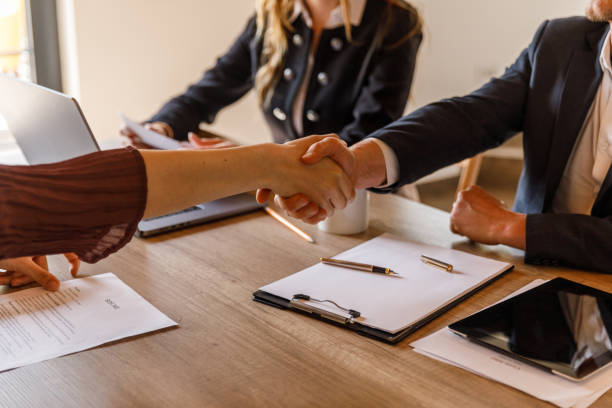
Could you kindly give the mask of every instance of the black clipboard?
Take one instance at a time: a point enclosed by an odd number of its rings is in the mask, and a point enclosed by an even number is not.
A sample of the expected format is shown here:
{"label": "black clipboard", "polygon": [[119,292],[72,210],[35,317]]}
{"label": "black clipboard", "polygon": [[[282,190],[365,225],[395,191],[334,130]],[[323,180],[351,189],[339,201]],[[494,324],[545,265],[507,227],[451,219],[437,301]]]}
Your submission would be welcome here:
{"label": "black clipboard", "polygon": [[427,324],[466,299],[512,270],[515,266],[511,265],[510,267],[493,278],[474,288],[470,291],[459,298],[440,309],[436,310],[412,325],[400,331],[393,333],[369,327],[359,323],[349,316],[342,313],[335,314],[315,307],[295,307],[298,305],[291,299],[286,299],[264,291],[259,290],[253,293],[253,301],[261,303],[281,309],[290,310],[355,332],[360,335],[390,344],[397,344],[415,331]]}

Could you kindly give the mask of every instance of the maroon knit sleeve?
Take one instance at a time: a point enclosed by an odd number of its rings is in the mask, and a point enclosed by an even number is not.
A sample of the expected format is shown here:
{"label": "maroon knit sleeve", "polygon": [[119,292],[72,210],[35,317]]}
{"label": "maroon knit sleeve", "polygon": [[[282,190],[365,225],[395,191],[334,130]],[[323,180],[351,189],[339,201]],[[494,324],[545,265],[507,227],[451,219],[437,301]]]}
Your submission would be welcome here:
{"label": "maroon knit sleeve", "polygon": [[147,194],[147,181],[144,161],[139,152],[132,148],[98,152],[59,163],[31,166],[0,166],[0,259],[27,256],[75,252],[83,261],[93,263],[120,249],[131,239],[144,212]]}

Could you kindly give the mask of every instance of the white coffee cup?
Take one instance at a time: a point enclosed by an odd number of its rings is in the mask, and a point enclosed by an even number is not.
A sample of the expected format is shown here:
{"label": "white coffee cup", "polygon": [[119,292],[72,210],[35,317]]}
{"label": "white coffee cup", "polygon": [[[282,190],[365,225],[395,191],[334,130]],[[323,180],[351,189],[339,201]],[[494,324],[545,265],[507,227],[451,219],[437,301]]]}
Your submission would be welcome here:
{"label": "white coffee cup", "polygon": [[319,223],[318,228],[322,231],[335,234],[346,235],[356,234],[364,231],[368,228],[369,220],[369,196],[367,190],[364,189],[356,191],[355,199],[342,210],[335,210],[334,215]]}

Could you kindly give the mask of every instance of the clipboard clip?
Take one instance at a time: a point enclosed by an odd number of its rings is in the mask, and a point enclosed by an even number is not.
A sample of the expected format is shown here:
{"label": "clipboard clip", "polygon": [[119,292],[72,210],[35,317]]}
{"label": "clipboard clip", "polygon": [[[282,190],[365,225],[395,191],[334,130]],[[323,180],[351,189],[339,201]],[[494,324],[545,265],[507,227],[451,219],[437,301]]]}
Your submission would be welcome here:
{"label": "clipboard clip", "polygon": [[[316,299],[304,294],[295,294],[290,302],[290,307],[301,310],[308,313],[314,313],[322,317],[342,324],[353,323],[355,319],[361,316],[361,313],[355,310],[342,307],[332,300],[322,300]],[[302,300],[319,303],[329,303],[341,310],[345,312],[348,316],[326,310],[306,303],[300,302]]]}

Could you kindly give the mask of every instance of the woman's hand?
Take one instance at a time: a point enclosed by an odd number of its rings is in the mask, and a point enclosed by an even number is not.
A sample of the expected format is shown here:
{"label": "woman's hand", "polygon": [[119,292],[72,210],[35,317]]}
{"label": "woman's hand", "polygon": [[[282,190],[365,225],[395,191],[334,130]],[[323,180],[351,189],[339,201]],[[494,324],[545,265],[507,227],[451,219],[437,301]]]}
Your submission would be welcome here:
{"label": "woman's hand", "polygon": [[[322,136],[314,136],[311,143],[310,138],[300,139],[301,140],[308,140],[309,146],[300,160],[306,164],[315,164],[327,157],[338,164],[350,179],[354,186],[354,169],[356,162],[355,156],[347,147],[346,143],[334,134],[330,134]],[[291,196],[284,196],[277,194],[274,198],[275,204],[289,216],[300,219],[306,223],[315,224],[332,215],[325,208],[318,205],[303,194],[298,194]],[[260,203],[266,202],[270,198],[271,190],[259,189],[256,196]],[[293,141],[292,143],[296,143],[300,141]]]}
{"label": "woman's hand", "polygon": [[[143,142],[141,138],[137,134],[133,132],[124,124],[120,129],[120,133],[122,137],[124,144],[140,149],[155,149],[155,148]],[[144,127],[148,129],[170,138],[173,138],[173,131],[171,127],[167,124],[163,122],[153,122],[144,124]]]}
{"label": "woman's hand", "polygon": [[[273,168],[268,169],[271,179],[271,190],[276,194],[282,197],[289,197],[301,193],[322,208],[330,215],[337,209],[342,209],[355,198],[355,190],[349,177],[338,164],[329,158],[325,158],[313,164],[304,164],[300,159],[312,144],[330,137],[337,137],[333,135],[324,135],[322,136],[312,136],[292,141],[280,146],[281,154],[270,154],[266,161],[273,164]],[[265,202],[270,193],[260,193],[257,198],[261,202]]]}
{"label": "woman's hand", "polygon": [[[15,287],[26,285],[34,281],[40,284],[43,288],[53,291],[58,290],[60,286],[60,282],[48,269],[47,260],[45,256],[35,256],[33,257],[26,257],[0,260],[0,285],[8,285]],[[70,264],[70,271],[73,277],[77,276],[80,263],[78,256],[72,253],[63,254]]]}
{"label": "woman's hand", "polygon": [[185,146],[186,148],[204,150],[217,149],[234,147],[238,146],[236,144],[228,140],[218,137],[202,138],[198,136],[193,132],[189,132],[188,137],[189,143]]}

